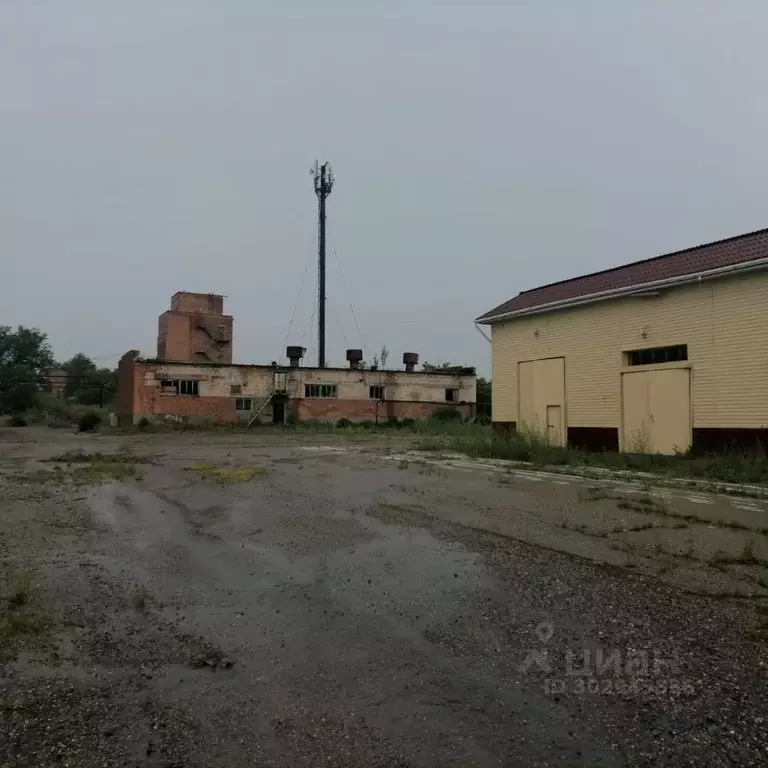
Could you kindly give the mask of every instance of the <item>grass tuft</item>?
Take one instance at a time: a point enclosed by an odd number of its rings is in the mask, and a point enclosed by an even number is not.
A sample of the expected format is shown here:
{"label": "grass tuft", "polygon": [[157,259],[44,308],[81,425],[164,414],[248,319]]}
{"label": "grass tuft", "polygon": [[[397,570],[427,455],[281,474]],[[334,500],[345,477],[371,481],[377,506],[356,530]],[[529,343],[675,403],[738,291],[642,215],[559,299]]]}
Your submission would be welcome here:
{"label": "grass tuft", "polygon": [[50,463],[79,464],[93,463],[98,464],[107,464],[111,463],[120,464],[136,464],[148,461],[145,458],[139,457],[131,453],[105,454],[99,452],[93,453],[89,453],[81,451],[70,451],[44,460]]}
{"label": "grass tuft", "polygon": [[148,609],[148,605],[151,597],[147,588],[142,585],[135,589],[131,596],[131,604],[136,611],[142,613],[146,613]]}
{"label": "grass tuft", "polygon": [[37,612],[33,610],[31,605],[33,594],[30,574],[26,571],[20,571],[13,574],[8,585],[3,585],[3,598],[0,602],[0,658],[7,657],[21,639],[41,633],[46,627],[45,619]]}
{"label": "grass tuft", "polygon": [[222,466],[218,465],[213,462],[199,462],[184,468],[185,471],[192,472],[196,474],[204,480],[220,485],[226,485],[243,483],[251,481],[256,477],[265,474],[265,468],[257,466]]}

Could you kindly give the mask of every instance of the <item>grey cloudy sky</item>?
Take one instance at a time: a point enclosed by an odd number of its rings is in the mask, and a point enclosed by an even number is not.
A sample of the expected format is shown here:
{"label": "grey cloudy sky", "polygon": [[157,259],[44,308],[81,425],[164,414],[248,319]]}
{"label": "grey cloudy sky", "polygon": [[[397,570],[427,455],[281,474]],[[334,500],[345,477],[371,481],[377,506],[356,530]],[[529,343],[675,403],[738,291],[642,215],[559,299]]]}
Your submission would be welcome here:
{"label": "grey cloudy sky", "polygon": [[82,350],[108,364],[128,348],[154,354],[158,315],[177,289],[222,292],[235,319],[235,356],[240,363],[281,358],[294,303],[298,304],[288,341],[317,350],[310,324],[315,298],[316,203],[308,170],[321,151],[333,164],[338,181],[329,203],[329,236],[342,264],[349,299],[332,253],[329,263],[329,358],[341,363],[345,347],[364,344],[368,355],[386,343],[396,364],[404,350],[489,370],[490,349],[471,324],[474,317],[526,288],[768,225],[768,102],[765,91],[768,8],[764,2],[709,0],[507,0],[503,2],[288,0],[0,0],[0,323],[38,326],[47,332],[60,359]]}

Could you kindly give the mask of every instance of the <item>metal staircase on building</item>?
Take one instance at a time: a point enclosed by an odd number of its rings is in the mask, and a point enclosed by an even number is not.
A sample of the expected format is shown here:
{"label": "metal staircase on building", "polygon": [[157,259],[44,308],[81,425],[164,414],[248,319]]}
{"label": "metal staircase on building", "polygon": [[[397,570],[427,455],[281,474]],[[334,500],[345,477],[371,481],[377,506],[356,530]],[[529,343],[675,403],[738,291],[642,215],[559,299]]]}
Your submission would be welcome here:
{"label": "metal staircase on building", "polygon": [[274,393],[270,393],[261,403],[255,411],[253,411],[250,419],[248,422],[248,428],[255,422],[266,407],[272,400],[274,396]]}
{"label": "metal staircase on building", "polygon": [[210,362],[220,362],[223,355],[223,346],[231,342],[231,337],[226,331],[226,327],[222,325],[210,326],[203,317],[195,317],[195,326],[203,331],[208,335],[209,339],[207,343],[202,345],[198,345],[195,350],[195,354],[203,356]]}

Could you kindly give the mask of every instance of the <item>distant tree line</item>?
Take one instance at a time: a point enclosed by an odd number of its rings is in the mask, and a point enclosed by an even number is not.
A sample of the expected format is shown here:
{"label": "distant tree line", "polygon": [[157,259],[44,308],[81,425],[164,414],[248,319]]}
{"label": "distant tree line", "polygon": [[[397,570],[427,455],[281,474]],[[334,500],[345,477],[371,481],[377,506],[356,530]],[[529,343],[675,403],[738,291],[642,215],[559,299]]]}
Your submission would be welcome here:
{"label": "distant tree line", "polygon": [[56,363],[46,334],[39,330],[18,326],[15,330],[9,326],[0,326],[0,413],[9,414],[20,413],[39,405],[41,394],[47,390],[58,389],[57,383],[63,383],[62,396],[68,400],[85,405],[105,405],[114,400],[116,393],[117,376],[115,371],[108,368],[99,368],[92,359],[81,353],[62,363]]}

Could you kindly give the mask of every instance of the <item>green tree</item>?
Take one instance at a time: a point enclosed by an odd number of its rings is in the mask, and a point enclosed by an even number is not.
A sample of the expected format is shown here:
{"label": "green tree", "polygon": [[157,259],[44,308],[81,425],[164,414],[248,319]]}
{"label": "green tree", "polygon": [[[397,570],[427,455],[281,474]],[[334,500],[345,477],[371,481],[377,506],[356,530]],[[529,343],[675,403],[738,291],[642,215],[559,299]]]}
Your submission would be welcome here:
{"label": "green tree", "polygon": [[97,369],[96,365],[89,357],[82,353],[78,353],[69,360],[61,364],[61,368],[67,373],[67,381],[63,393],[66,398],[76,398],[77,394],[84,385],[87,387],[90,382],[90,378]]}
{"label": "green tree", "polygon": [[82,353],[78,353],[69,360],[63,363],[61,367],[67,374],[67,382],[64,389],[64,396],[84,405],[101,405],[113,400],[116,392],[116,372],[106,368],[98,368],[92,359]]}
{"label": "green tree", "polygon": [[54,359],[46,334],[38,330],[18,326],[15,331],[9,326],[0,326],[0,412],[7,413],[19,412],[33,406],[43,381],[44,373],[54,365]]}
{"label": "green tree", "polygon": [[492,406],[492,381],[482,377],[478,377],[476,381],[476,413],[478,420],[485,422],[491,420]]}

